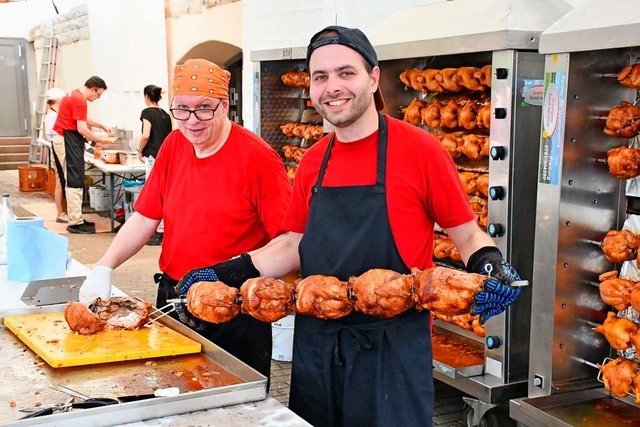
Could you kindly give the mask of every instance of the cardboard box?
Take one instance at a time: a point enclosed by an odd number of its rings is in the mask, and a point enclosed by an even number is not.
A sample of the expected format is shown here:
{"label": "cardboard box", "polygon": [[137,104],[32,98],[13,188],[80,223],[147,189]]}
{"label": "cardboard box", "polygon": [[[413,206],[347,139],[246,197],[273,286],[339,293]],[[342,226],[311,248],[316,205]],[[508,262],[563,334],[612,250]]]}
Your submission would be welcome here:
{"label": "cardboard box", "polygon": [[43,166],[25,166],[21,167],[18,167],[19,173],[19,190],[25,192],[40,191],[44,191],[46,186],[46,168]]}

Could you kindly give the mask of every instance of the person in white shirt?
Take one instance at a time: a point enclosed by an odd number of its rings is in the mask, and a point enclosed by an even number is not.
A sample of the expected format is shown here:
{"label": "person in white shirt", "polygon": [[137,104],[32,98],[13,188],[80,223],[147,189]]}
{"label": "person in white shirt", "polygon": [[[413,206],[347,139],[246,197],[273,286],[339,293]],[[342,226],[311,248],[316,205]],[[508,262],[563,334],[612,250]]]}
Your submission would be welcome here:
{"label": "person in white shirt", "polygon": [[46,97],[48,109],[44,120],[45,136],[46,140],[52,143],[52,151],[56,168],[56,173],[57,177],[54,195],[57,212],[56,222],[63,223],[68,223],[68,217],[64,189],[65,185],[64,181],[65,159],[65,150],[63,144],[53,144],[56,133],[54,127],[57,117],[61,99],[65,96],[65,92],[61,89],[55,87],[49,89],[46,93]]}

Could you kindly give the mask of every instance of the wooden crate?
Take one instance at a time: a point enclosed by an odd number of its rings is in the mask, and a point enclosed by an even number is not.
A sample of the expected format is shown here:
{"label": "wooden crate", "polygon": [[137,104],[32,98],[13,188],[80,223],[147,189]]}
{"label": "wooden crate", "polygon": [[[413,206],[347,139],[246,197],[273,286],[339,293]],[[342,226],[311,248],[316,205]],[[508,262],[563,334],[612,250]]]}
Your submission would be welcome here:
{"label": "wooden crate", "polygon": [[21,167],[18,167],[19,173],[19,190],[25,192],[40,191],[44,191],[46,186],[46,168],[43,166],[25,166]]}

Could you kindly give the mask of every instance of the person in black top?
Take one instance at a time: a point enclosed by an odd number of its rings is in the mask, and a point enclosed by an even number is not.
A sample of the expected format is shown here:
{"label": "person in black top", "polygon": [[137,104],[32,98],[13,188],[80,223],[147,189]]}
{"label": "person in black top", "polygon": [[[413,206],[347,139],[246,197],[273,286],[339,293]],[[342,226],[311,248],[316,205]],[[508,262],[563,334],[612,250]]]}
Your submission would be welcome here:
{"label": "person in black top", "polygon": [[[138,156],[141,160],[146,157],[147,164],[152,165],[164,140],[172,130],[172,123],[169,114],[157,105],[162,98],[162,88],[154,85],[147,85],[144,89],[144,97],[147,107],[141,113],[140,119],[142,122],[142,134],[139,141],[138,148]],[[157,230],[146,244],[154,246],[162,244],[163,232]]]}
{"label": "person in black top", "polygon": [[141,113],[140,119],[142,122],[142,134],[138,146],[139,157],[151,157],[156,158],[161,145],[166,137],[172,130],[172,124],[171,119],[168,113],[158,106],[158,102],[162,99],[162,88],[154,85],[149,85],[144,88],[144,97],[147,107]]}

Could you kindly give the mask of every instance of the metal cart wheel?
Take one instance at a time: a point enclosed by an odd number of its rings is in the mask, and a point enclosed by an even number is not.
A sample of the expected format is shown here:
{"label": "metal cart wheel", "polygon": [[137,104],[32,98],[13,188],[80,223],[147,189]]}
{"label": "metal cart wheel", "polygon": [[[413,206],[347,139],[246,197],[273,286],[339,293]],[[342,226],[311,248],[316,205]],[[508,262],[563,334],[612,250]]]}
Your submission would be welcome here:
{"label": "metal cart wheel", "polygon": [[515,422],[508,415],[498,410],[491,410],[484,413],[477,424],[475,424],[475,411],[471,406],[465,405],[463,412],[463,418],[466,422],[467,427],[503,427],[515,425]]}

